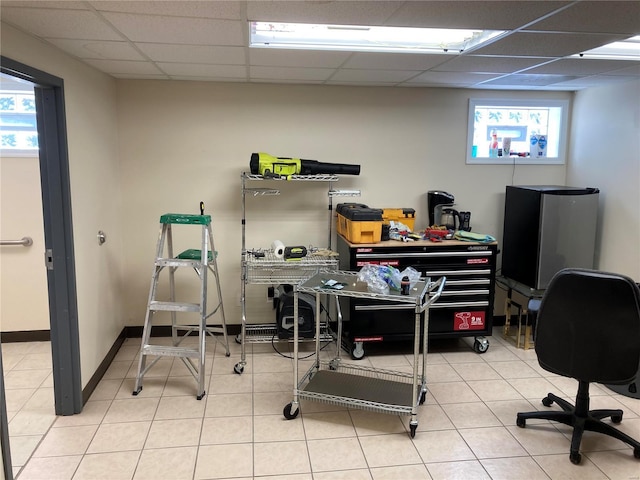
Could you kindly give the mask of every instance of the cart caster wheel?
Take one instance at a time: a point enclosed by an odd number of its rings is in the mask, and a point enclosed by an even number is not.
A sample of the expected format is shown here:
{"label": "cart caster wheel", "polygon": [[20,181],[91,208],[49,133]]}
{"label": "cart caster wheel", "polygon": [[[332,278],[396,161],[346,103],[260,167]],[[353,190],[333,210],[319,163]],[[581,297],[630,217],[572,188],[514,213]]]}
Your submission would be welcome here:
{"label": "cart caster wheel", "polygon": [[235,338],[236,343],[241,344],[242,344],[242,341],[241,334],[237,334]]}
{"label": "cart caster wheel", "polygon": [[542,404],[547,407],[549,407],[553,404],[553,400],[548,397],[544,397],[542,400]]}
{"label": "cart caster wheel", "polygon": [[242,374],[244,369],[244,367],[239,363],[234,366],[234,373],[238,374]]}
{"label": "cart caster wheel", "polygon": [[228,350],[225,354],[226,357],[230,357],[230,353]]}
{"label": "cart caster wheel", "polygon": [[364,358],[365,354],[363,342],[355,342],[351,351],[351,358],[354,360],[360,360]]}
{"label": "cart caster wheel", "polygon": [[291,412],[293,407],[291,402],[284,407],[283,412],[284,417],[288,420],[290,420],[296,418],[299,412],[299,409],[296,409],[295,412]]}
{"label": "cart caster wheel", "polygon": [[611,416],[611,420],[614,424],[618,424],[621,423],[622,419],[622,414],[620,415],[613,415]]}
{"label": "cart caster wheel", "polygon": [[521,428],[524,428],[526,425],[526,421],[524,418],[520,418],[520,416],[517,416],[516,423],[517,426]]}
{"label": "cart caster wheel", "polygon": [[488,350],[489,346],[489,342],[484,337],[481,341],[480,339],[475,339],[474,343],[473,348],[475,352],[480,354],[484,353]]}
{"label": "cart caster wheel", "polygon": [[136,390],[135,389],[132,393],[133,396],[137,396],[142,390],[143,387],[142,386]]}
{"label": "cart caster wheel", "polygon": [[412,439],[413,437],[414,439],[417,428],[417,424],[411,424],[410,427],[410,435]]}
{"label": "cart caster wheel", "polygon": [[419,403],[420,405],[424,404],[424,403],[426,399],[426,391],[422,391],[420,396]]}
{"label": "cart caster wheel", "polygon": [[196,396],[197,400],[201,400],[206,394],[206,393],[204,390],[201,395],[198,395]]}
{"label": "cart caster wheel", "polygon": [[570,462],[576,465],[580,464],[581,460],[581,454],[577,452],[570,452]]}

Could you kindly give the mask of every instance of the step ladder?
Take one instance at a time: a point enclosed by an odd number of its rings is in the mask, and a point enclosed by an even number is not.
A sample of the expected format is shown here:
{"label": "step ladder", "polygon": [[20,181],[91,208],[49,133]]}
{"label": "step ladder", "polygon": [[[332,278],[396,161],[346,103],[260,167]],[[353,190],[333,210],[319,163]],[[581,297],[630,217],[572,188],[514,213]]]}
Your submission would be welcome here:
{"label": "step ladder", "polygon": [[[144,375],[163,357],[179,357],[197,381],[197,400],[202,399],[204,395],[206,340],[208,334],[225,347],[226,356],[230,356],[220,282],[217,265],[217,253],[214,246],[210,215],[203,215],[204,205],[200,204],[201,215],[191,214],[165,214],[160,217],[160,229],[140,351],[138,369],[133,395],[138,395],[142,389]],[[192,268],[200,279],[200,303],[189,303],[176,301],[175,279],[174,275],[177,269],[184,267]],[[201,225],[201,249],[188,249],[176,256],[173,255],[172,225]],[[171,315],[171,324],[172,346],[151,344],[154,313],[167,310]],[[213,309],[207,307],[207,285],[209,272],[215,276],[218,302]],[[169,301],[158,300],[158,285],[161,275],[164,270],[168,271]],[[178,313],[196,312],[200,314],[198,324],[178,323]],[[208,319],[216,313],[220,313],[221,326],[207,326]],[[197,332],[198,338],[197,346],[182,344],[193,332]],[[147,356],[156,357],[147,364]]]}

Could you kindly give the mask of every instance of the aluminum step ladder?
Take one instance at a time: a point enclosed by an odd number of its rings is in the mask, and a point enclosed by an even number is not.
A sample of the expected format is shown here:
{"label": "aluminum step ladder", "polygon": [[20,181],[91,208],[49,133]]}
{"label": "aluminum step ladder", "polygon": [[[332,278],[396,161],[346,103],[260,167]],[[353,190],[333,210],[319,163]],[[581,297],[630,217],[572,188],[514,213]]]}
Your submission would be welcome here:
{"label": "aluminum step ladder", "polygon": [[[205,393],[205,368],[206,338],[208,334],[225,347],[226,357],[230,355],[220,282],[217,265],[217,253],[214,246],[210,215],[203,215],[204,207],[201,202],[200,209],[202,214],[165,214],[160,217],[160,229],[140,351],[138,369],[133,396],[141,392],[144,375],[163,357],[179,357],[197,381],[197,400],[203,399]],[[200,303],[177,302],[174,275],[177,269],[183,267],[193,268],[200,280]],[[176,256],[173,255],[172,225],[201,225],[201,250],[188,249]],[[151,344],[154,314],[161,311],[171,312],[171,324],[172,346]],[[213,309],[207,307],[207,285],[209,272],[215,276],[218,302]],[[164,270],[168,271],[169,297],[167,301],[158,299],[158,286],[161,275]],[[198,312],[199,319],[198,324],[178,322],[178,313]],[[221,326],[208,326],[206,321],[216,313],[220,314]],[[198,342],[194,345],[181,345],[193,332],[197,332]],[[156,357],[147,364],[147,356]]]}

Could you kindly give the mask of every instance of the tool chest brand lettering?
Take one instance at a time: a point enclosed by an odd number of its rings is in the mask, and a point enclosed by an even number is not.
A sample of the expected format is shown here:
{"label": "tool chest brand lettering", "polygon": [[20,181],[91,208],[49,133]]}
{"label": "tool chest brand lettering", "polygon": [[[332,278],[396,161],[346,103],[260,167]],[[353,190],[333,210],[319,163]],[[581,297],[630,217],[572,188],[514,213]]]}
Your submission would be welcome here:
{"label": "tool chest brand lettering", "polygon": [[489,263],[489,259],[487,258],[473,258],[471,259],[467,259],[467,264],[487,264]]}
{"label": "tool chest brand lettering", "polygon": [[469,330],[482,330],[485,325],[485,312],[481,311],[476,311],[470,312],[464,311],[466,312],[456,312],[454,315],[454,331]]}

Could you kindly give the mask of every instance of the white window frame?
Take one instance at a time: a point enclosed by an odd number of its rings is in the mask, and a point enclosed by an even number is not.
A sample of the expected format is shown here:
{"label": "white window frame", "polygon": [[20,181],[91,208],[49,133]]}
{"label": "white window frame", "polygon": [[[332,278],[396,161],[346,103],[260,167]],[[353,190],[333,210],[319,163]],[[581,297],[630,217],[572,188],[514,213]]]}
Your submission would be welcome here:
{"label": "white window frame", "polygon": [[[505,164],[510,165],[519,164],[542,165],[558,165],[565,164],[567,144],[569,100],[541,99],[517,99],[495,98],[470,98],[469,103],[468,128],[466,158],[466,164]],[[548,135],[558,135],[557,146],[557,156],[534,157],[526,156],[495,157],[483,156],[474,156],[473,151],[475,131],[475,115],[476,107],[518,108],[560,108],[559,125],[551,132],[536,132]],[[531,133],[528,129],[525,137],[529,138]],[[519,151],[512,146],[510,151],[514,152]],[[484,141],[481,131],[480,141]]]}

